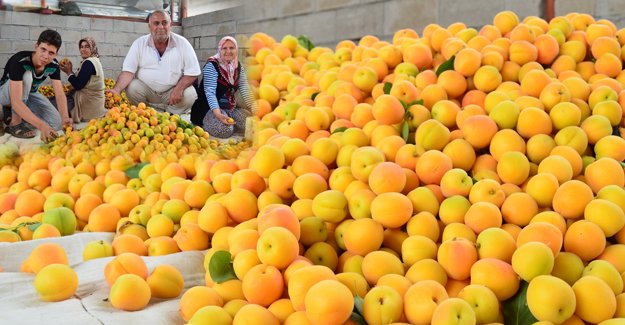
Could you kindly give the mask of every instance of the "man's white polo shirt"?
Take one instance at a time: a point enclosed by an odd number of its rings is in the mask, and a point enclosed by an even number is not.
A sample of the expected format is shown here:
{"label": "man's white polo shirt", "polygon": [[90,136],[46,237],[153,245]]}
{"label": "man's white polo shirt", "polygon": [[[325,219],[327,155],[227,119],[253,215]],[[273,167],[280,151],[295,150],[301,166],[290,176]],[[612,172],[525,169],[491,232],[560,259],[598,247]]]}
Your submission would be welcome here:
{"label": "man's white polo shirt", "polygon": [[127,54],[124,61],[122,70],[134,73],[136,77],[157,92],[164,92],[175,86],[183,75],[188,76],[199,76],[201,73],[197,57],[193,48],[186,38],[172,32],[169,39],[168,46],[161,57],[158,51],[155,47],[151,35],[145,35],[134,41]]}

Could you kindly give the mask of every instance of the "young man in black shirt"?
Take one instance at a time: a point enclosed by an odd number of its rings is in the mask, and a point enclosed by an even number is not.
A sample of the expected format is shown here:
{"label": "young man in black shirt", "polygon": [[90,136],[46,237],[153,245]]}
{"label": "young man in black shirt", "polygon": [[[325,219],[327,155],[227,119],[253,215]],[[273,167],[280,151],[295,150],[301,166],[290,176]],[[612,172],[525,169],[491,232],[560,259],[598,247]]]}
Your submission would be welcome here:
{"label": "young man in black shirt", "polygon": [[[22,51],[15,54],[7,61],[0,83],[0,106],[11,106],[11,122],[4,130],[13,136],[23,138],[31,138],[35,136],[34,127],[40,131],[42,140],[46,142],[52,140],[56,135],[56,131],[61,129],[61,125],[71,125],[72,121],[69,116],[67,108],[67,103],[60,78],[59,62],[55,59],[62,42],[61,37],[57,31],[47,29],[41,33],[36,44],[34,51]],[[38,92],[39,87],[47,77],[51,78],[57,104],[58,111],[47,98]]]}

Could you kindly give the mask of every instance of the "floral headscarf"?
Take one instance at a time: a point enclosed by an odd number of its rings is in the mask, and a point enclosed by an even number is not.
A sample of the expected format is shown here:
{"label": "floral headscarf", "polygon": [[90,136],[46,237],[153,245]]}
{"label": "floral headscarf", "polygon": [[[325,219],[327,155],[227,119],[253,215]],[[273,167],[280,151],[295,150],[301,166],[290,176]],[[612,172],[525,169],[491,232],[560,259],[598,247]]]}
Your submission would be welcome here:
{"label": "floral headscarf", "polygon": [[91,56],[94,57],[99,57],[97,46],[94,39],[91,37],[85,37],[79,41],[79,49],[82,42],[87,42],[91,50]]}
{"label": "floral headscarf", "polygon": [[[238,67],[238,45],[236,39],[230,36],[225,36],[219,41],[218,46],[218,50],[216,54],[211,57],[211,59],[215,59],[226,74],[223,77],[231,84],[234,84],[237,76],[235,72]],[[221,50],[225,44],[226,41],[230,41],[234,44],[235,48],[234,58],[229,64],[222,59],[220,55]]]}

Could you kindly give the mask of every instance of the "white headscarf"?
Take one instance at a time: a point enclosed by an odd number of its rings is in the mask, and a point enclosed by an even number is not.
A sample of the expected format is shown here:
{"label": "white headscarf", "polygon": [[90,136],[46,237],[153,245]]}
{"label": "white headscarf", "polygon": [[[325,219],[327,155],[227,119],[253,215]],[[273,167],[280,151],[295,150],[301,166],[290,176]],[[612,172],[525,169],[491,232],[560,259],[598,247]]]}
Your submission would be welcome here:
{"label": "white headscarf", "polygon": [[[238,45],[236,39],[230,36],[225,36],[219,41],[218,46],[218,50],[216,54],[211,57],[217,60],[219,64],[226,73],[223,77],[231,84],[235,84],[235,72],[238,67]],[[234,44],[235,48],[234,59],[229,63],[222,59],[220,54],[221,50],[225,44],[226,41],[230,41]]]}

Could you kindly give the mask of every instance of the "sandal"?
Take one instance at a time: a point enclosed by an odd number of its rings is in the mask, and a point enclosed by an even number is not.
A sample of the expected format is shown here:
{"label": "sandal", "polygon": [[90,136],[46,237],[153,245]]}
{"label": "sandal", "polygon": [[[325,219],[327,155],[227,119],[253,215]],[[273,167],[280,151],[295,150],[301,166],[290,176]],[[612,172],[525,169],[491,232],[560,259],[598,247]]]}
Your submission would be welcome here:
{"label": "sandal", "polygon": [[7,126],[5,129],[6,133],[7,133],[14,137],[24,139],[28,139],[33,138],[36,136],[36,132],[28,127],[25,123],[20,123],[20,124],[12,126]]}

